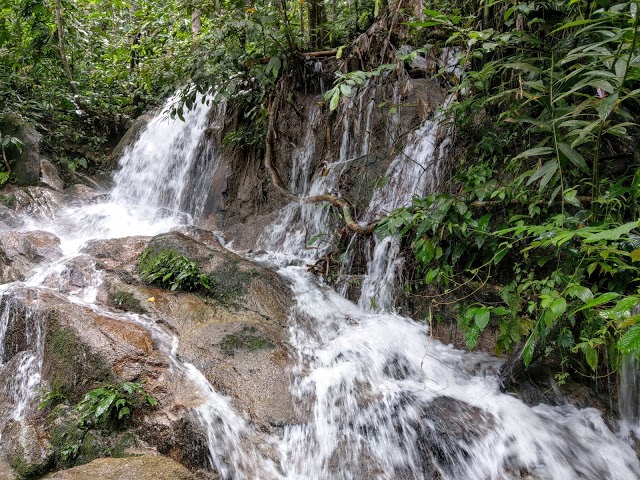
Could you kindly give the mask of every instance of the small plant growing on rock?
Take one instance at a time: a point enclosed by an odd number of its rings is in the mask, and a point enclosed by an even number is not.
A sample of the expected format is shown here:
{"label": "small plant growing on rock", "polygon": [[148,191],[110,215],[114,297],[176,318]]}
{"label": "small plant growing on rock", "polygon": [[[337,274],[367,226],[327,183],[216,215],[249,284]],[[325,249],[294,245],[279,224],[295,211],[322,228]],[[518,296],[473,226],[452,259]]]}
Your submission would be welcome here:
{"label": "small plant growing on rock", "polygon": [[153,407],[157,406],[157,400],[147,393],[142,384],[135,382],[124,382],[116,384],[112,384],[92,390],[76,405],[75,409],[79,415],[79,426],[107,425],[117,425],[130,416],[133,408],[147,405]]}
{"label": "small plant growing on rock", "polygon": [[173,291],[178,289],[192,291],[208,286],[207,276],[200,273],[196,263],[172,249],[166,249],[156,253],[151,249],[147,248],[140,257],[139,268],[140,273],[143,280],[149,283],[155,283],[165,288],[168,288]]}

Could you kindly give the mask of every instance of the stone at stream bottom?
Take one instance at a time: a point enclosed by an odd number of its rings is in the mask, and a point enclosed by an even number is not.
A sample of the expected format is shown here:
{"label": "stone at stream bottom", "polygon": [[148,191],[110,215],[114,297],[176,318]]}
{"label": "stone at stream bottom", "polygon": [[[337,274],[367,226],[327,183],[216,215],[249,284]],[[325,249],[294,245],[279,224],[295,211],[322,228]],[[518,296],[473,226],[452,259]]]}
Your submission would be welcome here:
{"label": "stone at stream bottom", "polygon": [[144,456],[124,458],[105,458],[97,459],[87,464],[47,475],[44,479],[71,480],[87,480],[91,479],[112,480],[195,480],[195,476],[190,473],[184,466],[166,457],[145,455]]}

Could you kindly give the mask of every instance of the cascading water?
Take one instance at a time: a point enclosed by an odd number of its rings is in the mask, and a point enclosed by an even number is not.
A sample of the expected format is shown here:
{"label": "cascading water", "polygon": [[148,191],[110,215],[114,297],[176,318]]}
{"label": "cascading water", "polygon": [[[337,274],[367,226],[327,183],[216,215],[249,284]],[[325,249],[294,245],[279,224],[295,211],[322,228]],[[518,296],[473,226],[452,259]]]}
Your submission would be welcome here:
{"label": "cascading water", "polygon": [[[628,442],[611,433],[596,410],[569,407],[527,406],[517,399],[499,392],[496,374],[499,363],[491,357],[461,352],[430,338],[426,326],[397,314],[369,312],[322,285],[300,264],[327,251],[306,249],[310,236],[327,231],[328,213],[318,206],[294,204],[282,213],[271,237],[265,236],[261,242],[269,251],[257,260],[277,266],[295,294],[288,327],[296,360],[291,391],[303,419],[297,424],[284,426],[281,435],[261,433],[218,392],[194,366],[180,361],[176,352],[179,339],[145,315],[116,313],[93,303],[100,276],[93,265],[92,281],[77,291],[62,292],[67,298],[110,318],[137,322],[148,330],[157,346],[171,359],[174,375],[185,379],[197,392],[202,401],[194,409],[205,431],[212,464],[224,479],[243,480],[486,479],[549,478],[634,479],[640,477],[640,463]],[[211,174],[210,170],[194,173],[193,168],[215,168],[215,158],[200,159],[208,112],[202,105],[186,117],[187,124],[155,119],[124,158],[111,195],[89,205],[66,208],[56,213],[56,222],[30,225],[57,233],[66,258],[37,270],[26,283],[28,291],[55,287],[65,265],[88,239],[157,233],[191,220],[204,200],[182,183]],[[309,180],[314,159],[313,130],[320,114],[316,109],[308,122],[289,187],[298,193],[330,193],[345,163],[369,151],[373,92],[366,89],[351,106],[359,111],[353,124],[345,115],[340,159]],[[390,166],[387,186],[373,199],[371,212],[383,213],[428,187],[431,177],[422,174],[423,162],[414,176],[400,157],[421,158],[434,142],[436,123],[424,123],[415,139]],[[1,353],[7,348],[7,331],[16,328],[11,307],[11,291],[20,282],[3,287],[0,320]],[[22,415],[39,377],[34,369],[14,402],[16,413]],[[18,359],[27,370],[39,362],[39,326],[28,333],[32,363]],[[408,177],[412,186],[395,177]]]}
{"label": "cascading water", "polygon": [[[338,193],[336,186],[341,175],[353,160],[368,155],[370,145],[371,125],[375,103],[376,85],[369,82],[355,98],[340,109],[337,116],[342,118],[342,135],[338,161],[323,163],[321,173],[310,179],[315,160],[317,127],[321,111],[317,105],[313,107],[306,125],[303,141],[293,152],[289,186],[290,191],[302,197]],[[321,204],[310,204],[302,202],[289,204],[281,211],[277,220],[257,242],[259,246],[271,252],[279,253],[293,261],[309,261],[322,257],[331,246],[331,239],[327,239],[331,211]],[[352,110],[357,111],[356,115],[351,115]]]}
{"label": "cascading water", "polygon": [[[289,479],[487,479],[524,478],[561,479],[586,478],[634,479],[640,477],[640,464],[629,443],[612,433],[596,410],[541,405],[532,408],[513,397],[500,393],[497,377],[500,362],[490,357],[460,351],[429,338],[427,326],[391,313],[372,313],[393,307],[393,286],[402,265],[396,239],[377,240],[369,264],[369,274],[365,278],[359,307],[322,285],[302,267],[289,265],[278,272],[290,281],[297,303],[290,317],[290,336],[297,353],[292,394],[303,411],[310,411],[308,421],[285,429],[285,436],[279,443],[283,477]],[[410,202],[412,197],[434,187],[447,140],[437,149],[438,121],[424,123],[409,140],[407,146],[392,162],[387,172],[388,183],[374,193],[366,219],[370,220]],[[305,224],[295,223],[283,214],[272,231],[280,232],[272,247],[280,246],[277,252],[309,259],[308,253],[300,250]],[[271,265],[281,263],[282,255],[266,254],[256,259]],[[331,192],[335,184],[323,183],[324,190]],[[311,181],[320,184],[327,181],[326,176]],[[299,171],[308,172],[311,167],[299,166]]]}
{"label": "cascading water", "polygon": [[[433,188],[438,175],[439,157],[437,146],[437,134],[441,127],[438,121],[426,121],[410,138],[407,145],[390,164],[386,174],[388,181],[383,187],[374,191],[365,219],[370,222],[402,206],[409,205],[414,195],[421,195],[429,188]],[[359,304],[363,308],[375,311],[388,310],[392,308],[396,292],[396,286],[403,264],[399,243],[395,237],[387,237],[383,239],[374,239],[374,249],[368,261],[368,274],[363,282]]]}

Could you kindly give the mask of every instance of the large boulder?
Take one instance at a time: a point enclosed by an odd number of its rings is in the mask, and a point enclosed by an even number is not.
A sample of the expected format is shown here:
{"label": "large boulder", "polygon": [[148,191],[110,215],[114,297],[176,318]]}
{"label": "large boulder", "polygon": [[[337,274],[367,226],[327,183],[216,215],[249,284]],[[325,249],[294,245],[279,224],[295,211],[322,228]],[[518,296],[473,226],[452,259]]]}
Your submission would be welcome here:
{"label": "large boulder", "polygon": [[12,144],[5,148],[5,152],[9,160],[13,165],[13,173],[15,176],[15,183],[20,186],[33,185],[37,185],[40,180],[40,142],[42,137],[33,126],[29,125],[24,119],[17,115],[11,114],[0,115],[0,130],[4,136],[11,136],[19,139],[22,143],[21,147]]}
{"label": "large boulder", "polygon": [[[196,366],[219,392],[231,398],[239,411],[246,412],[262,431],[270,432],[296,420],[289,390],[288,368],[291,363],[288,344],[287,324],[290,294],[288,288],[277,274],[248,261],[225,249],[210,232],[189,228],[156,236],[148,242],[139,237],[91,242],[83,251],[89,255],[95,255],[98,267],[114,274],[105,280],[104,287],[108,290],[99,294],[113,307],[138,313],[144,312],[177,333],[180,340],[178,354],[181,359]],[[202,273],[211,276],[217,287],[209,292],[188,293],[144,285],[138,277],[136,261],[145,246],[151,256],[173,251],[195,262]]]}
{"label": "large boulder", "polygon": [[[198,409],[210,400],[208,393],[185,365],[195,365],[219,394],[225,395],[240,414],[250,421],[256,434],[281,432],[283,426],[296,421],[289,391],[288,369],[291,363],[287,341],[288,288],[275,273],[243,259],[222,247],[211,233],[189,228],[151,238],[137,237],[89,242],[83,253],[42,274],[42,288],[15,284],[4,291],[0,308],[7,322],[1,342],[0,377],[0,413],[5,421],[11,417],[16,382],[21,383],[19,370],[30,357],[42,359],[31,366],[41,377],[41,391],[51,393],[56,401],[44,410],[35,409],[35,402],[19,422],[0,421],[0,433],[6,449],[1,453],[12,465],[32,474],[56,468],[69,467],[133,447],[142,448],[170,457],[193,470],[205,469],[212,478],[206,429]],[[137,408],[123,431],[113,433],[80,429],[73,408],[91,389],[124,381],[139,382],[158,402],[157,408]],[[171,249],[195,262],[201,272],[216,282],[216,290],[195,292],[173,291],[144,283],[138,271],[139,256],[147,249],[149,257]],[[21,277],[42,259],[59,254],[57,237],[40,232],[18,233],[0,232],[0,245],[9,256],[16,277]],[[39,448],[18,449],[25,437],[43,442]],[[77,453],[68,459],[69,441],[75,445]]]}
{"label": "large boulder", "polygon": [[113,480],[194,480],[195,478],[185,467],[166,457],[145,455],[136,457],[120,458],[101,458],[84,465],[50,474],[43,478],[49,479],[64,480],[86,480],[90,479]]}

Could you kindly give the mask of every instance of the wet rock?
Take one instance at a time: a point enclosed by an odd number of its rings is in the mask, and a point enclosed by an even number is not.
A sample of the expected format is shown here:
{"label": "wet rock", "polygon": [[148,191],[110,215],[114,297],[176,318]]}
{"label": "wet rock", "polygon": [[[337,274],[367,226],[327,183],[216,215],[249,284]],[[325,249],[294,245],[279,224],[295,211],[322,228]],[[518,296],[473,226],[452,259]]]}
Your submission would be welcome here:
{"label": "wet rock", "polygon": [[82,184],[74,184],[65,191],[65,197],[67,204],[78,204],[82,205],[101,198],[105,194],[103,190],[95,187],[96,186],[89,186]]}
{"label": "wet rock", "polygon": [[82,252],[94,258],[98,268],[107,272],[116,274],[124,281],[130,283],[137,283],[138,261],[139,256],[147,246],[149,239],[148,237],[128,237],[123,239],[95,240],[88,242],[82,250]]}
{"label": "wet rock", "polygon": [[40,142],[42,137],[33,126],[29,125],[22,117],[12,114],[4,114],[0,116],[0,130],[5,135],[16,137],[23,143],[20,148],[14,145],[10,145],[4,149],[9,160],[13,165],[13,173],[15,177],[15,183],[20,186],[37,185],[40,179]]}
{"label": "wet rock", "polygon": [[17,214],[27,216],[37,220],[48,220],[54,218],[59,211],[65,204],[65,198],[64,194],[45,187],[31,187],[19,188],[13,187],[6,192],[14,195],[15,202],[12,208]]}
{"label": "wet rock", "polygon": [[[171,362],[149,330],[124,316],[101,313],[81,304],[73,303],[53,292],[34,288],[15,287],[3,296],[3,309],[9,316],[3,362],[0,372],[0,381],[3,387],[13,388],[10,380],[21,364],[23,353],[37,350],[38,338],[42,338],[43,348],[41,374],[44,390],[55,392],[57,396],[69,405],[78,403],[88,391],[102,385],[123,381],[142,382],[146,391],[160,402],[158,408],[141,407],[134,410],[131,425],[134,445],[140,437],[150,445],[184,463],[199,468],[208,467],[208,450],[200,427],[189,411],[203,402],[187,379],[178,372],[172,371]],[[95,433],[89,445],[85,436],[77,461],[88,461],[97,456],[103,456],[122,445],[120,437],[106,436]],[[77,429],[77,419],[63,412],[59,416],[65,424],[63,436],[54,434],[63,427],[55,422],[48,427],[48,436],[52,442],[58,437],[70,438],[68,429]],[[11,416],[12,399],[3,394],[0,400],[0,413]],[[52,447],[58,459],[65,442],[53,442]],[[18,442],[10,431],[2,436],[3,442]],[[7,302],[13,304],[7,310]]]}
{"label": "wet rock", "polygon": [[47,475],[45,479],[70,480],[85,480],[90,479],[113,480],[195,480],[195,478],[185,467],[166,457],[145,455],[146,456],[123,458],[104,458],[95,460],[85,465]]}
{"label": "wet rock", "polygon": [[5,283],[17,280],[24,280],[34,267],[46,261],[51,262],[62,257],[59,238],[49,232],[37,231],[26,232],[6,231],[0,231],[0,274],[0,283]]}
{"label": "wet rock", "polygon": [[46,439],[45,433],[37,427],[25,422],[20,422],[12,421],[7,424],[2,432],[2,437],[3,441],[0,448],[0,452],[7,460],[12,469],[17,473],[20,478],[32,478],[41,475],[47,471],[51,462],[52,456],[52,452]]}
{"label": "wet rock", "polygon": [[154,252],[173,250],[196,262],[200,270],[219,283],[220,289],[212,295],[170,292],[164,289],[145,287],[137,298],[154,298],[145,307],[154,316],[159,318],[177,332],[180,339],[179,355],[184,360],[195,365],[220,392],[231,397],[239,409],[245,412],[266,432],[295,421],[289,388],[288,368],[291,362],[288,351],[286,326],[289,306],[289,290],[279,276],[224,249],[210,232],[194,229],[155,236],[149,243],[149,249]]}
{"label": "wet rock", "polygon": [[113,150],[109,160],[109,167],[114,168],[127,147],[133,144],[137,140],[148,124],[154,117],[154,115],[149,113],[150,114],[144,114],[134,120],[132,124]]}
{"label": "wet rock", "polygon": [[64,188],[64,183],[57,168],[53,165],[51,161],[43,157],[40,163],[40,183],[54,190],[58,191],[62,191]]}
{"label": "wet rock", "polygon": [[4,230],[19,228],[22,224],[22,221],[11,209],[4,205],[0,205],[0,224],[4,225]]}
{"label": "wet rock", "polygon": [[[485,436],[495,425],[493,417],[480,409],[450,397],[441,396],[415,410],[404,411],[401,405],[416,405],[415,399],[409,398],[411,394],[405,394],[406,398],[399,398],[399,406],[392,420],[398,431],[409,438],[415,436],[416,444],[410,447],[417,450],[417,467],[426,478],[442,478],[442,472],[446,473],[445,478],[459,478],[475,442]],[[405,421],[399,421],[403,410]]]}

